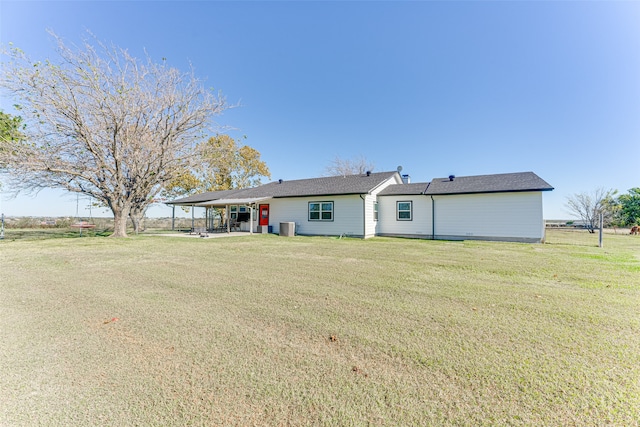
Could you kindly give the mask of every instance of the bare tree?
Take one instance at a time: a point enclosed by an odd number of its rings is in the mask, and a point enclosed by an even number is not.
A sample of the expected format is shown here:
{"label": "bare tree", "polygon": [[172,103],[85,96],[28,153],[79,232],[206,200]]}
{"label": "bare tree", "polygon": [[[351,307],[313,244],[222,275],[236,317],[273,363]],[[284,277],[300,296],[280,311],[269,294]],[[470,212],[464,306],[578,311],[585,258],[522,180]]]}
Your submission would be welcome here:
{"label": "bare tree", "polygon": [[580,193],[567,197],[567,201],[566,206],[570,212],[580,217],[583,222],[590,233],[594,233],[599,226],[599,219],[601,212],[603,215],[603,226],[612,220],[614,213],[614,205],[615,207],[614,196],[618,191],[612,189],[606,190],[602,188],[598,188],[591,193]]}
{"label": "bare tree", "polygon": [[25,135],[30,144],[15,145],[11,150],[0,150],[0,163],[6,163],[13,177],[13,185],[24,190],[36,190],[47,186],[89,195],[113,211],[115,226],[113,236],[126,236],[126,223],[133,207],[135,216],[144,211],[167,182],[189,167],[193,160],[192,154],[197,141],[202,139],[213,117],[225,109],[224,100],[205,89],[192,71],[185,73],[166,65],[164,58],[161,64],[154,63],[148,55],[142,60],[133,57],[124,49],[94,41],[96,46],[85,40],[80,48],[66,46],[61,39],[52,33],[57,43],[58,61],[32,62],[18,49],[10,49],[0,85],[10,92],[20,104],[21,112],[26,124]]}
{"label": "bare tree", "polygon": [[373,163],[369,161],[363,156],[356,157],[352,159],[344,159],[338,156],[336,156],[329,165],[325,167],[325,176],[331,176],[363,174],[369,171],[373,171],[374,167],[375,167]]}

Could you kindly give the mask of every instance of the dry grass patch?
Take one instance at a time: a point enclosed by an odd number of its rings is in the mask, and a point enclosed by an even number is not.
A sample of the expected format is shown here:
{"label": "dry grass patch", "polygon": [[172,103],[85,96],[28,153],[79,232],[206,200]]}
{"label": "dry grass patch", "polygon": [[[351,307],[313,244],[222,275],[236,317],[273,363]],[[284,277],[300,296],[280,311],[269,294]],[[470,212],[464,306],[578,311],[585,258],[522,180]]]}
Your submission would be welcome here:
{"label": "dry grass patch", "polygon": [[597,236],[553,230],[544,245],[480,242],[450,242],[376,238],[369,240],[264,236],[229,239],[178,239],[142,236],[121,241],[102,238],[4,242],[0,245],[3,268],[0,290],[0,323],[5,341],[0,348],[0,395],[5,396],[0,407],[0,425],[486,425],[637,425],[640,418],[640,240],[627,236],[606,236],[604,249],[597,248]]}

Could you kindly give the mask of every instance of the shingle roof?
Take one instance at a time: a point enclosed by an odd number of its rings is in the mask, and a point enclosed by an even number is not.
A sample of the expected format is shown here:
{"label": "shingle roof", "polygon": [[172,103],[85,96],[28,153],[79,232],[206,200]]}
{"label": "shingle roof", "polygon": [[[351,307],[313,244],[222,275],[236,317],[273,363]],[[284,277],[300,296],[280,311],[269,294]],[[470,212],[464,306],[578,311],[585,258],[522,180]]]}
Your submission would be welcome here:
{"label": "shingle roof", "polygon": [[335,195],[358,194],[367,194],[395,175],[397,171],[391,172],[382,172],[367,174],[325,177],[308,179],[275,181],[256,187],[237,190],[229,190],[204,193],[172,201],[166,204],[190,204],[214,200],[233,196],[234,199],[239,198],[271,197],[275,198],[290,197]]}
{"label": "shingle roof", "polygon": [[231,190],[226,190],[214,191],[197,194],[183,198],[178,199],[167,202],[167,204],[190,205],[194,203],[198,203],[222,198],[231,196],[243,190],[236,189]]}
{"label": "shingle roof", "polygon": [[433,195],[461,194],[480,193],[507,192],[532,191],[546,191],[553,190],[553,187],[532,172],[522,172],[518,173],[512,173],[459,177],[454,177],[453,181],[448,178],[437,178],[428,183],[398,184],[389,186],[378,194],[382,196],[389,195],[414,195],[418,194]]}
{"label": "shingle roof", "polygon": [[429,184],[430,183],[423,183],[397,184],[388,186],[377,195],[386,195],[413,195],[424,194]]}
{"label": "shingle roof", "polygon": [[[166,204],[186,205],[222,199],[246,199],[264,197],[280,198],[287,197],[319,196],[355,194],[367,194],[397,173],[397,171],[356,175],[339,176],[283,181],[276,181],[253,188],[228,190],[208,192],[172,201]],[[532,191],[546,191],[553,190],[552,186],[532,172],[513,173],[458,177],[451,180],[447,178],[437,178],[428,183],[397,184],[386,187],[378,195],[415,195],[419,194],[432,195]]]}
{"label": "shingle roof", "polygon": [[535,191],[548,191],[553,190],[552,186],[532,172],[522,172],[518,173],[512,173],[474,176],[460,177],[455,177],[452,181],[448,178],[441,178],[433,179],[430,183],[425,194],[430,195],[458,194],[481,193],[506,192]]}

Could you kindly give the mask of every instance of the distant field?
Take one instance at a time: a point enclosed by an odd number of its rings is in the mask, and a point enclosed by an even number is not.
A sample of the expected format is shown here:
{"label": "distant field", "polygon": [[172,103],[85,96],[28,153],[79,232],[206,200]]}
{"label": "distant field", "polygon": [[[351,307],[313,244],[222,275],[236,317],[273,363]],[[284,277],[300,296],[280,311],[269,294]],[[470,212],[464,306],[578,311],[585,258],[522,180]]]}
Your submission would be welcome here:
{"label": "distant field", "polygon": [[640,236],[606,234],[604,248],[598,248],[597,233],[548,229],[546,244],[432,241],[382,238],[368,240],[260,235],[215,239],[181,238],[141,235],[127,239],[30,237],[26,231],[0,241],[0,426],[67,425],[394,425],[639,426],[640,414]]}
{"label": "distant field", "polygon": [[[79,237],[79,229],[70,226],[79,222],[85,222],[93,224],[96,228],[83,230],[83,236],[107,235],[113,232],[113,217],[58,217],[54,218],[40,217],[5,217],[5,239],[38,239],[56,237]],[[145,218],[142,227],[148,231],[171,230],[172,226],[177,230],[189,230],[192,226],[192,218],[166,218]],[[203,218],[193,218],[193,225],[197,227],[203,227],[205,223]],[[129,232],[133,232],[132,224],[129,220]]]}

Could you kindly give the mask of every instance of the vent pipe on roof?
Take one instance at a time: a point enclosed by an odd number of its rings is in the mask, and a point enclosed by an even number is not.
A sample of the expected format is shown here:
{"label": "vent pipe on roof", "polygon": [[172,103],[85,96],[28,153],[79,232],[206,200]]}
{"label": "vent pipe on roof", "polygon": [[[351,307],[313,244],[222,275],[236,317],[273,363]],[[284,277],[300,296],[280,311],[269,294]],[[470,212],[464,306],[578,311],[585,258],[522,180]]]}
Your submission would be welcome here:
{"label": "vent pipe on roof", "polygon": [[449,181],[454,181],[455,177],[455,175],[449,175]]}
{"label": "vent pipe on roof", "polygon": [[366,172],[366,176],[370,176],[371,175],[371,171],[367,170]]}
{"label": "vent pipe on roof", "polygon": [[283,180],[281,179],[278,180],[279,184],[282,184]]}

